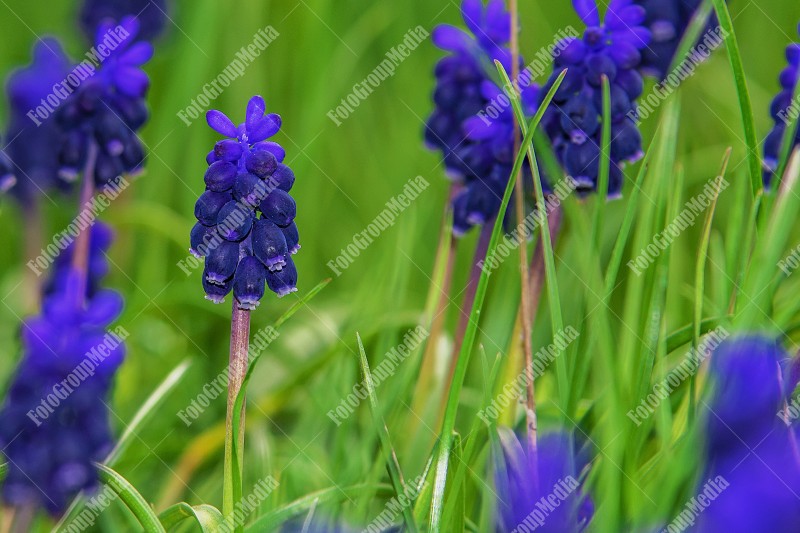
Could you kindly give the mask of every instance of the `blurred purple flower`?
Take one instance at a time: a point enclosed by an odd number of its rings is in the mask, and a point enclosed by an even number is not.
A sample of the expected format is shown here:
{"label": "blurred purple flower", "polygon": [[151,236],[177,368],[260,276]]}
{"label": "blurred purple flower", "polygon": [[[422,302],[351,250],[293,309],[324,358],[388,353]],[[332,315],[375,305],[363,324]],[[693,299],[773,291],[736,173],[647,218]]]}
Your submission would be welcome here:
{"label": "blurred purple flower", "polygon": [[94,39],[97,28],[109,22],[117,23],[127,16],[134,16],[140,23],[142,27],[137,38],[149,41],[158,36],[163,30],[166,23],[168,10],[167,0],[84,0],[80,13],[80,21],[83,31],[90,40]]}
{"label": "blurred purple flower", "polygon": [[634,0],[611,0],[602,23],[594,0],[573,0],[573,4],[582,21],[588,26],[582,38],[567,38],[558,45],[560,52],[554,60],[554,72],[540,94],[546,93],[564,69],[568,71],[543,119],[543,125],[548,134],[557,157],[567,174],[575,180],[579,192],[589,192],[597,189],[601,157],[603,100],[602,91],[602,76],[608,77],[610,85],[611,107],[611,159],[608,194],[612,198],[621,195],[623,176],[622,167],[627,162],[635,162],[643,155],[641,135],[632,117],[636,109],[635,101],[642,93],[643,81],[637,70],[641,59],[641,51],[650,42],[650,32],[642,25],[645,14],[643,7],[632,4]]}
{"label": "blurred purple flower", "polygon": [[96,45],[103,44],[109,53],[96,73],[81,83],[74,93],[60,108],[58,119],[65,133],[60,153],[61,175],[66,179],[74,179],[86,166],[90,145],[96,146],[95,179],[98,186],[117,181],[123,173],[134,173],[140,170],[144,160],[144,149],[136,134],[149,117],[144,99],[149,86],[149,79],[141,68],[153,55],[153,46],[146,42],[135,42],[140,28],[138,21],[131,17],[126,17],[117,25],[110,23],[101,24],[97,30]]}
{"label": "blurred purple flower", "polygon": [[[711,492],[713,499],[700,515],[694,531],[701,533],[748,533],[758,531],[794,533],[800,523],[800,466],[795,429],[791,428],[778,416],[796,382],[785,379],[782,365],[788,361],[788,356],[774,339],[760,336],[746,336],[724,341],[712,355],[711,372],[713,394],[705,405],[706,435],[706,465],[701,484],[712,480],[719,490]],[[698,498],[708,489],[704,486],[698,490]]]}
{"label": "blurred purple flower", "polygon": [[[535,451],[526,439],[518,439],[510,429],[500,429],[502,453],[496,457],[495,479],[498,496],[497,507],[497,533],[508,533],[526,530],[534,530],[546,533],[570,533],[583,531],[591,520],[594,513],[593,503],[583,491],[581,472],[584,465],[579,464],[568,436],[560,433],[551,434],[539,439]],[[558,505],[549,505],[553,501],[557,501]]]}
{"label": "blurred purple flower", "polygon": [[[108,329],[122,311],[123,298],[114,291],[97,289],[86,299],[80,292],[80,274],[68,264],[58,264],[44,301],[41,314],[24,322],[22,329],[23,356],[0,413],[0,448],[9,465],[8,474],[3,484],[3,496],[6,503],[16,506],[43,506],[54,515],[61,515],[78,492],[96,488],[97,473],[93,463],[102,460],[111,449],[113,443],[106,400],[115,374],[125,355],[124,333]],[[105,227],[91,233],[100,242],[91,244],[95,250],[107,245],[110,237]],[[89,283],[98,285],[103,272]]]}
{"label": "blurred purple flower", "polygon": [[191,252],[199,257],[205,257],[203,284],[207,299],[219,304],[232,289],[240,309],[255,309],[263,296],[266,286],[280,297],[296,291],[297,271],[291,256],[299,250],[299,236],[295,223],[296,205],[289,193],[296,179],[291,169],[284,163],[285,151],[279,144],[266,140],[280,131],[281,119],[277,114],[267,114],[264,99],[255,95],[248,103],[245,122],[237,126],[222,112],[214,110],[207,112],[208,125],[218,133],[228,138],[217,143],[206,159],[209,166],[205,175],[206,190],[195,204],[195,216],[198,221],[190,233]]}
{"label": "blurred purple flower", "polygon": [[[787,66],[781,73],[779,78],[781,90],[772,102],[770,112],[775,124],[764,143],[764,182],[768,187],[778,169],[778,165],[780,161],[783,139],[787,135],[788,125],[800,115],[800,101],[793,101],[794,90],[798,82],[800,67],[800,43],[791,43],[786,49]],[[800,145],[800,128],[798,128],[791,143],[792,148]],[[800,24],[797,30],[800,34]]]}
{"label": "blurred purple flower", "polygon": [[[476,225],[482,225],[496,216],[513,166],[515,117],[509,101],[501,89],[493,62],[498,60],[511,76],[511,54],[507,46],[511,36],[511,20],[502,0],[491,0],[484,6],[482,0],[463,0],[461,7],[462,17],[471,34],[451,25],[440,25],[433,32],[433,43],[451,54],[440,60],[435,69],[437,84],[434,94],[435,110],[426,123],[425,140],[429,148],[441,151],[448,175],[461,184],[461,189],[453,201],[455,234],[462,235]],[[529,115],[535,111],[538,88],[530,79],[520,77],[521,98]],[[526,160],[523,170],[526,183],[530,183],[530,171]],[[520,68],[525,64],[520,58]]]}
{"label": "blurred purple flower", "polygon": [[[668,74],[678,47],[689,25],[701,4],[701,0],[634,0],[636,4],[641,5],[646,11],[644,25],[650,30],[652,38],[647,47],[642,50],[642,62],[639,70],[644,74],[664,79]],[[711,30],[716,24],[716,18],[712,16],[705,30]]]}
{"label": "blurred purple flower", "polygon": [[42,102],[54,91],[53,87],[64,80],[71,68],[70,61],[56,38],[47,37],[40,40],[34,45],[30,64],[13,72],[9,77],[6,86],[9,103],[9,126],[5,137],[7,145],[4,150],[11,163],[11,171],[15,179],[5,186],[0,183],[0,191],[7,190],[20,202],[27,205],[38,195],[54,188],[63,188],[67,185],[59,177],[58,151],[52,148],[60,143],[61,133],[55,120],[39,120],[36,115],[32,118],[28,114],[40,106],[50,106]]}

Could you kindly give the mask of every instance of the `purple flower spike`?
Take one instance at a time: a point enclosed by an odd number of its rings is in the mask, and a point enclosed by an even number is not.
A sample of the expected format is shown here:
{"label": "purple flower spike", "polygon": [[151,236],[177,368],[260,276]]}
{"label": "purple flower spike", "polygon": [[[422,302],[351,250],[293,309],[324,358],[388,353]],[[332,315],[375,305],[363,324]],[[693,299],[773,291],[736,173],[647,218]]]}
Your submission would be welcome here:
{"label": "purple flower spike", "polygon": [[[31,64],[12,73],[6,86],[10,107],[9,125],[5,138],[8,145],[3,147],[5,153],[0,164],[0,193],[8,191],[19,201],[24,204],[30,203],[39,195],[52,189],[67,188],[67,183],[59,176],[58,150],[41,150],[42,146],[57,147],[62,139],[57,122],[43,106],[41,101],[51,93],[55,84],[61,82],[69,74],[70,62],[57,39],[46,37],[34,44]],[[35,121],[30,118],[29,113],[33,113]]]}
{"label": "purple flower spike", "polygon": [[[97,488],[98,478],[95,463],[104,459],[110,451],[113,443],[107,401],[114,377],[125,356],[124,331],[111,326],[122,312],[122,297],[114,291],[97,289],[106,270],[93,268],[97,259],[104,260],[104,251],[110,244],[111,236],[108,228],[99,223],[92,228],[90,244],[90,264],[87,295],[78,294],[79,276],[70,266],[71,247],[58,257],[44,295],[42,314],[25,321],[22,328],[23,358],[10,385],[0,413],[0,449],[9,467],[2,489],[4,503],[13,506],[43,507],[55,517],[60,516],[79,492]],[[53,394],[58,393],[59,402],[45,410],[41,405],[43,394]]]}
{"label": "purple flower spike", "polygon": [[[462,17],[471,34],[450,25],[441,25],[433,30],[433,43],[450,54],[438,62],[435,70],[437,85],[433,97],[436,108],[426,123],[425,145],[441,152],[447,172],[462,188],[453,200],[454,226],[458,236],[496,216],[513,165],[515,120],[513,110],[500,87],[493,62],[497,60],[511,73],[511,53],[508,48],[512,30],[509,15],[502,0],[490,0],[485,6],[482,0],[463,0]],[[535,112],[538,88],[532,81],[532,76],[521,74],[518,80],[525,114],[532,116]],[[532,183],[530,166],[526,160],[523,165],[523,183]],[[520,57],[520,71],[526,62]],[[462,209],[467,203],[472,207],[468,210]]]}
{"label": "purple flower spike", "polygon": [[290,256],[299,250],[299,238],[294,220],[296,213],[296,203],[288,193],[294,185],[295,177],[291,169],[282,163],[285,158],[285,150],[278,143],[265,140],[280,131],[281,120],[279,115],[266,113],[266,106],[262,96],[255,96],[248,101],[244,123],[237,125],[220,111],[213,110],[206,113],[209,127],[227,138],[216,143],[214,149],[207,157],[208,169],[205,176],[206,190],[195,205],[195,215],[198,221],[190,233],[192,253],[206,258],[203,284],[208,300],[218,303],[232,290],[240,309],[255,310],[267,286],[280,297],[295,290],[297,272]]}
{"label": "purple flower spike", "polygon": [[569,38],[558,45],[567,52],[554,58],[554,71],[540,95],[544,95],[566,67],[567,73],[542,121],[556,156],[566,172],[578,186],[578,192],[586,194],[597,190],[601,164],[600,149],[602,142],[603,96],[603,78],[607,78],[610,86],[612,143],[608,193],[610,199],[621,195],[624,165],[637,161],[642,155],[641,138],[635,120],[637,107],[635,102],[643,90],[643,80],[637,70],[641,60],[641,54],[650,39],[650,32],[642,26],[646,11],[640,6],[634,5],[633,0],[614,0],[609,3],[604,20],[600,20],[596,4],[593,0],[574,0],[573,4],[580,17],[588,26],[581,41]]}
{"label": "purple flower spike", "polygon": [[[780,75],[781,90],[774,99],[771,106],[771,115],[774,121],[774,126],[764,144],[764,173],[763,178],[766,186],[770,185],[778,169],[784,137],[788,134],[786,126],[787,120],[791,118],[798,104],[792,101],[796,84],[800,78],[800,43],[791,43],[786,50],[786,55],[788,62],[788,66]],[[791,141],[792,149],[800,145],[800,127]],[[800,25],[797,32],[800,33]]]}
{"label": "purple flower spike", "polygon": [[147,120],[148,113],[144,100],[149,87],[149,80],[142,67],[153,55],[153,46],[146,42],[137,42],[140,24],[133,16],[122,17],[119,23],[109,19],[97,26],[95,46],[108,50],[108,55],[95,75],[82,82],[71,96],[57,109],[58,121],[63,131],[65,142],[61,143],[59,158],[61,175],[73,178],[85,168],[90,144],[97,147],[95,180],[97,187],[116,182],[124,174],[136,174],[141,171],[144,160],[144,149],[136,133]]}

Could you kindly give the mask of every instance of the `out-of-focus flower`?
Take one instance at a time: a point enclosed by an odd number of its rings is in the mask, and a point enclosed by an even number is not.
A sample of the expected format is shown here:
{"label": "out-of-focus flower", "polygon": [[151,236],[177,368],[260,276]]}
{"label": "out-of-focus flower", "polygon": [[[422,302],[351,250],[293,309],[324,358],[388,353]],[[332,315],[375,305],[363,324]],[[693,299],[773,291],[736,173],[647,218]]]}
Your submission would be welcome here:
{"label": "out-of-focus flower", "polygon": [[280,297],[296,290],[297,272],[291,256],[299,250],[299,236],[295,223],[296,205],[289,193],[295,181],[294,172],[284,163],[285,151],[279,144],[266,140],[279,132],[282,118],[276,114],[267,114],[264,99],[256,95],[248,103],[245,122],[237,126],[224,114],[216,110],[208,111],[207,120],[212,129],[228,138],[218,142],[207,157],[208,168],[205,175],[206,190],[195,204],[195,215],[198,221],[191,232],[191,252],[199,257],[205,257],[203,284],[207,299],[219,304],[232,289],[240,309],[254,309],[264,295],[265,285]]}
{"label": "out-of-focus flower", "polygon": [[66,179],[73,179],[84,169],[91,146],[97,148],[94,173],[97,186],[116,181],[122,174],[139,172],[144,159],[143,146],[136,133],[146,123],[148,112],[144,99],[149,86],[149,79],[141,68],[153,55],[153,46],[146,42],[135,42],[140,26],[136,19],[127,16],[117,26],[113,23],[104,23],[97,29],[96,42],[110,50],[101,67],[93,76],[84,81],[59,111],[58,119],[64,131],[64,137],[60,151],[61,175]]}
{"label": "out-of-focus flower", "polygon": [[41,102],[54,92],[54,85],[62,82],[70,71],[71,65],[58,40],[48,37],[38,41],[34,46],[30,65],[13,72],[7,81],[6,88],[9,104],[9,125],[5,138],[7,145],[4,150],[11,163],[11,172],[15,179],[11,180],[7,176],[5,187],[0,176],[0,191],[7,190],[19,201],[26,205],[38,195],[54,188],[64,188],[67,184],[59,178],[58,150],[53,148],[58,146],[61,140],[61,133],[56,120],[32,118],[28,115],[39,106],[48,105]]}
{"label": "out-of-focus flower", "polygon": [[697,528],[692,530],[701,533],[748,533],[756,531],[783,533],[796,532],[800,521],[800,467],[796,436],[778,415],[795,384],[785,379],[782,364],[788,361],[788,357],[774,339],[758,336],[748,336],[726,340],[712,354],[711,375],[714,393],[705,405],[706,435],[706,466],[698,496],[709,489],[709,480],[713,481],[713,500],[698,518]]}
{"label": "out-of-focus flower", "polygon": [[[582,468],[566,435],[559,433],[550,434],[538,440],[535,450],[525,438],[521,442],[510,429],[500,429],[502,454],[496,458],[495,477],[498,498],[497,505],[497,533],[510,533],[516,531],[536,530],[545,533],[576,533],[584,530],[591,520],[594,513],[593,503],[583,491],[581,477]],[[558,505],[546,505],[544,509],[553,509],[547,513],[542,512],[541,501],[558,500]]]}
{"label": "out-of-focus flower", "polygon": [[[800,43],[792,43],[786,49],[787,66],[780,74],[780,79],[781,90],[772,102],[770,111],[775,124],[764,144],[764,182],[768,187],[778,169],[783,140],[787,133],[788,126],[800,113],[800,101],[793,101],[794,90],[798,82],[800,67]],[[798,128],[791,144],[792,148],[800,145],[800,128]],[[797,31],[800,32],[800,24]]]}
{"label": "out-of-focus flower", "polygon": [[[437,63],[435,72],[437,83],[434,95],[435,109],[426,125],[425,140],[430,149],[441,150],[448,175],[462,185],[453,202],[455,235],[462,235],[475,225],[481,225],[497,216],[501,201],[513,167],[515,118],[508,99],[501,89],[493,61],[500,61],[510,76],[512,71],[511,54],[507,47],[511,36],[511,20],[502,0],[491,0],[484,6],[481,0],[463,0],[461,8],[463,19],[471,34],[450,25],[440,25],[433,32],[433,43],[450,54]],[[530,79],[520,77],[519,87],[526,114],[535,112],[538,88]],[[526,160],[524,170],[526,182],[530,182],[530,171]]]}
{"label": "out-of-focus flower", "polygon": [[650,42],[650,32],[642,25],[645,14],[643,7],[633,4],[633,0],[611,0],[602,23],[595,0],[573,0],[576,11],[587,27],[582,38],[569,38],[561,42],[558,48],[561,52],[554,60],[554,72],[541,94],[545,94],[566,67],[567,73],[543,119],[543,125],[550,139],[555,153],[566,173],[574,179],[580,192],[596,191],[601,160],[603,98],[602,93],[602,76],[608,77],[610,85],[611,107],[611,159],[608,194],[610,198],[621,194],[623,176],[622,167],[627,162],[635,162],[643,156],[641,135],[632,117],[636,108],[635,100],[642,94],[643,80],[637,70],[641,60],[641,50]]}
{"label": "out-of-focus flower", "polygon": [[159,35],[163,30],[166,23],[168,10],[167,0],[85,0],[80,10],[80,24],[88,39],[94,39],[97,28],[106,23],[118,23],[127,16],[131,16],[137,18],[141,25],[141,29],[137,38],[144,40],[151,40]]}
{"label": "out-of-focus flower", "polygon": [[16,183],[16,178],[12,164],[10,160],[3,151],[0,151],[0,193],[5,192],[12,188]]}
{"label": "out-of-focus flower", "polygon": [[[121,296],[113,291],[96,289],[87,299],[80,291],[80,274],[67,264],[58,266],[51,286],[44,300],[41,314],[23,323],[22,339],[25,352],[0,413],[0,448],[8,461],[9,471],[3,486],[3,497],[7,504],[17,506],[42,506],[55,515],[63,513],[69,503],[80,491],[93,489],[97,483],[97,473],[93,463],[102,460],[113,445],[106,400],[115,373],[125,356],[124,337],[107,329],[120,314],[123,302]],[[109,236],[93,231],[100,241]]]}
{"label": "out-of-focus flower", "polygon": [[[652,38],[647,47],[642,50],[642,62],[639,69],[643,74],[657,77],[662,80],[667,75],[681,41],[689,25],[701,4],[701,0],[634,0],[635,3],[642,6],[646,12],[644,24],[651,32]],[[707,32],[714,27],[717,19],[713,16],[706,29]]]}

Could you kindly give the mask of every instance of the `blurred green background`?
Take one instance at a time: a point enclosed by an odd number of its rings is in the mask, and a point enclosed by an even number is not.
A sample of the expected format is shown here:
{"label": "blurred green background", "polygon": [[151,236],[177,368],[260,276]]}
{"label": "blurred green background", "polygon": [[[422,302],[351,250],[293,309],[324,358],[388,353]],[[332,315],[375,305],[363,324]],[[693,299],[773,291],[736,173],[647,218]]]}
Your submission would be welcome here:
{"label": "blurred green background", "polygon": [[[152,80],[149,102],[152,115],[141,136],[149,149],[146,171],[101,217],[115,228],[118,237],[111,250],[112,270],[106,284],[124,293],[128,305],[120,322],[130,333],[127,359],[118,378],[112,404],[116,429],[121,431],[157,384],[185,358],[193,362],[187,376],[144,430],[118,469],[148,498],[159,503],[221,501],[221,425],[226,407],[221,396],[189,428],[176,416],[227,363],[230,305],[215,306],[203,299],[199,269],[188,276],[175,264],[186,257],[195,201],[203,190],[204,157],[218,137],[199,119],[188,127],[176,116],[265,26],[272,25],[280,36],[211,106],[241,122],[248,97],[263,94],[269,111],[282,114],[283,128],[275,140],[282,143],[298,179],[295,188],[302,248],[297,256],[300,296],[326,277],[335,277],[329,286],[286,324],[260,364],[249,393],[247,477],[250,483],[270,473],[282,481],[273,498],[283,501],[332,485],[349,485],[381,474],[382,465],[375,465],[376,440],[365,409],[339,429],[325,416],[358,379],[355,332],[361,332],[375,361],[409,329],[422,320],[448,187],[438,155],[422,147],[423,123],[432,109],[433,67],[442,54],[427,39],[338,127],[326,115],[417,25],[429,31],[438,23],[461,23],[457,2],[422,0],[301,0],[297,1],[197,0],[173,2],[166,34],[156,42],[156,56],[146,68]],[[679,151],[690,189],[699,187],[717,172],[724,148],[733,145],[732,178],[746,180],[741,126],[732,76],[722,49],[685,84]],[[769,104],[778,87],[777,76],[785,65],[783,48],[796,37],[800,6],[795,0],[731,1],[730,6],[743,55],[761,140],[770,129]],[[77,1],[39,2],[8,0],[0,2],[3,30],[0,64],[4,75],[29,61],[30,48],[39,35],[57,35],[73,57],[80,57],[88,48],[76,26]],[[5,386],[20,355],[18,327],[25,314],[23,231],[19,209],[9,198],[0,201],[0,303],[0,391]],[[422,175],[431,185],[339,278],[326,266],[409,180]],[[512,260],[493,279],[479,339],[490,355],[505,350],[518,305],[516,268]],[[530,58],[567,24],[582,29],[567,0],[540,2],[521,0],[522,54]],[[673,328],[685,324],[691,308],[691,291],[686,288],[694,267],[697,227],[674,243],[668,320]],[[412,478],[420,473],[436,428],[414,434],[395,424],[400,458]],[[476,234],[472,232],[460,245],[446,335],[450,340]],[[58,205],[45,205],[45,239],[63,228],[75,214],[75,196],[55,196]],[[378,393],[391,420],[408,421],[408,405],[392,393],[414,376],[407,372],[391,379]],[[265,327],[297,300],[297,294],[280,300],[269,294],[253,317],[253,332]],[[568,224],[558,251],[563,298],[570,298],[572,273],[563,267],[573,254]],[[604,233],[609,251],[626,205],[623,200],[611,203]],[[474,402],[483,369],[476,362],[471,371],[463,402]],[[535,332],[543,339],[550,329],[544,312]],[[657,122],[655,116],[644,124],[647,145]],[[352,503],[348,514],[369,516],[360,503]],[[544,377],[539,393],[547,396],[550,377]],[[439,351],[442,366],[448,351],[444,344]],[[116,503],[110,514],[126,515]]]}

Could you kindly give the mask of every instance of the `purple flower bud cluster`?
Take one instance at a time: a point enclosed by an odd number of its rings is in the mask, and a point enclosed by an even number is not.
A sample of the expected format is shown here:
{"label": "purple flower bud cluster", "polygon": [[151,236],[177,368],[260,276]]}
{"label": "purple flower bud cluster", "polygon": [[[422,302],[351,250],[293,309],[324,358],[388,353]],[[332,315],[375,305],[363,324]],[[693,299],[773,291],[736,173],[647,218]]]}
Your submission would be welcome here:
{"label": "purple flower bud cluster", "polygon": [[237,126],[224,114],[216,110],[208,111],[207,120],[211,128],[228,138],[218,142],[207,157],[208,168],[205,175],[206,190],[195,204],[195,216],[198,221],[191,231],[191,252],[198,257],[205,257],[203,284],[207,299],[219,304],[232,289],[240,309],[255,309],[264,295],[265,285],[280,297],[296,291],[297,271],[291,256],[299,250],[299,234],[295,223],[296,203],[290,195],[295,179],[293,171],[284,163],[285,151],[279,144],[266,140],[280,131],[281,119],[278,114],[267,114],[264,99],[255,95],[248,103],[245,122]]}
{"label": "purple flower bud cluster", "polygon": [[[475,225],[482,225],[496,216],[513,166],[515,118],[509,100],[499,85],[493,61],[500,61],[510,76],[512,61],[508,45],[511,34],[511,19],[502,0],[491,0],[484,6],[481,0],[463,0],[461,8],[463,19],[471,34],[450,25],[440,25],[434,30],[433,41],[440,48],[450,53],[437,64],[435,72],[437,83],[434,95],[435,109],[426,125],[425,140],[429,148],[441,151],[448,175],[462,186],[453,200],[454,233],[461,236]],[[535,112],[538,87],[532,83],[520,84],[522,100],[527,114]],[[530,172],[526,161],[524,171],[530,183]]]}
{"label": "purple flower bud cluster", "polygon": [[98,27],[109,22],[118,23],[127,16],[132,16],[137,18],[141,25],[138,39],[150,41],[158,36],[163,30],[166,22],[168,9],[167,0],[85,0],[81,8],[79,16],[81,27],[89,40],[94,39],[95,31]]}
{"label": "purple flower bud cluster", "polygon": [[46,37],[34,44],[31,65],[15,70],[10,76],[6,86],[9,103],[9,123],[5,137],[8,144],[4,150],[11,166],[5,180],[0,176],[0,192],[9,191],[20,203],[29,204],[38,194],[56,188],[65,188],[67,184],[59,178],[58,150],[50,147],[58,146],[63,136],[55,120],[33,120],[27,115],[52,93],[54,85],[64,80],[70,69],[70,61],[56,38]]}
{"label": "purple flower bud cluster", "polygon": [[[799,79],[800,67],[800,43],[792,43],[786,49],[787,66],[781,73],[779,78],[781,90],[772,102],[770,111],[775,124],[764,144],[764,183],[769,186],[778,168],[783,140],[787,134],[788,125],[796,121],[800,112],[800,101],[793,101],[794,91]],[[797,128],[791,144],[792,148],[800,145],[800,128]],[[797,30],[800,34],[800,24]]]}
{"label": "purple flower bud cluster", "polygon": [[796,532],[800,520],[800,458],[797,454],[797,426],[786,424],[780,415],[798,382],[796,372],[781,368],[790,358],[775,340],[760,336],[747,336],[726,340],[712,354],[711,372],[713,394],[705,404],[706,436],[706,468],[700,484],[715,480],[717,494],[712,504],[698,518],[697,531],[701,533],[767,531],[779,533]]}
{"label": "purple flower bud cluster", "polygon": [[8,191],[15,185],[17,181],[11,161],[2,150],[0,153],[0,193]]}
{"label": "purple flower bud cluster", "polygon": [[[646,13],[644,21],[644,25],[650,30],[652,38],[647,47],[642,50],[642,59],[640,70],[643,74],[663,79],[668,75],[678,47],[689,25],[701,4],[701,0],[634,0],[635,3],[643,7]],[[713,16],[707,27],[707,31],[715,24],[716,18]]]}
{"label": "purple flower bud cluster", "polygon": [[96,44],[110,51],[101,68],[94,76],[84,81],[59,110],[58,120],[64,132],[60,155],[60,174],[64,179],[72,180],[85,168],[90,151],[95,150],[96,156],[94,172],[97,186],[116,181],[124,173],[131,174],[140,170],[144,160],[143,146],[136,133],[146,123],[148,112],[144,99],[149,86],[149,78],[140,68],[153,56],[153,46],[146,42],[136,40],[140,26],[136,18],[126,17],[117,25],[113,23],[102,23],[96,31]]}
{"label": "purple flower bud cluster", "polygon": [[578,533],[585,529],[594,515],[593,501],[584,493],[581,472],[584,466],[574,452],[569,439],[564,433],[554,433],[541,438],[534,450],[526,439],[520,442],[511,430],[501,429],[502,454],[496,458],[495,479],[497,494],[497,533],[508,533],[527,529],[534,512],[538,510],[542,501],[559,501],[544,521],[535,523],[534,528],[544,533]]}
{"label": "purple flower bud cluster", "polygon": [[554,60],[554,71],[542,93],[549,89],[564,69],[568,71],[543,119],[543,125],[550,139],[555,153],[566,173],[574,179],[578,186],[578,191],[588,192],[597,190],[601,156],[603,103],[602,78],[607,77],[610,84],[611,108],[611,159],[608,194],[612,197],[620,196],[623,179],[623,167],[626,162],[634,162],[642,157],[642,138],[634,119],[636,107],[635,101],[643,92],[643,80],[637,69],[641,60],[641,50],[650,41],[650,32],[641,25],[645,15],[644,8],[633,4],[633,0],[611,0],[602,23],[594,0],[573,0],[576,11],[587,27],[582,38],[570,38],[559,43],[561,52]]}
{"label": "purple flower bud cluster", "polygon": [[[80,275],[67,264],[59,264],[45,296],[41,314],[24,322],[22,329],[23,356],[0,413],[0,446],[10,467],[3,486],[3,498],[7,504],[19,506],[31,505],[42,506],[55,515],[63,513],[70,502],[80,491],[93,489],[97,483],[97,474],[93,463],[105,458],[113,443],[106,400],[116,371],[125,357],[124,336],[108,329],[121,313],[123,301],[117,292],[99,289],[100,276],[91,280],[95,288],[87,299],[80,292]],[[92,233],[92,270],[95,274],[106,272],[98,263],[110,240],[108,228],[97,225]]]}

